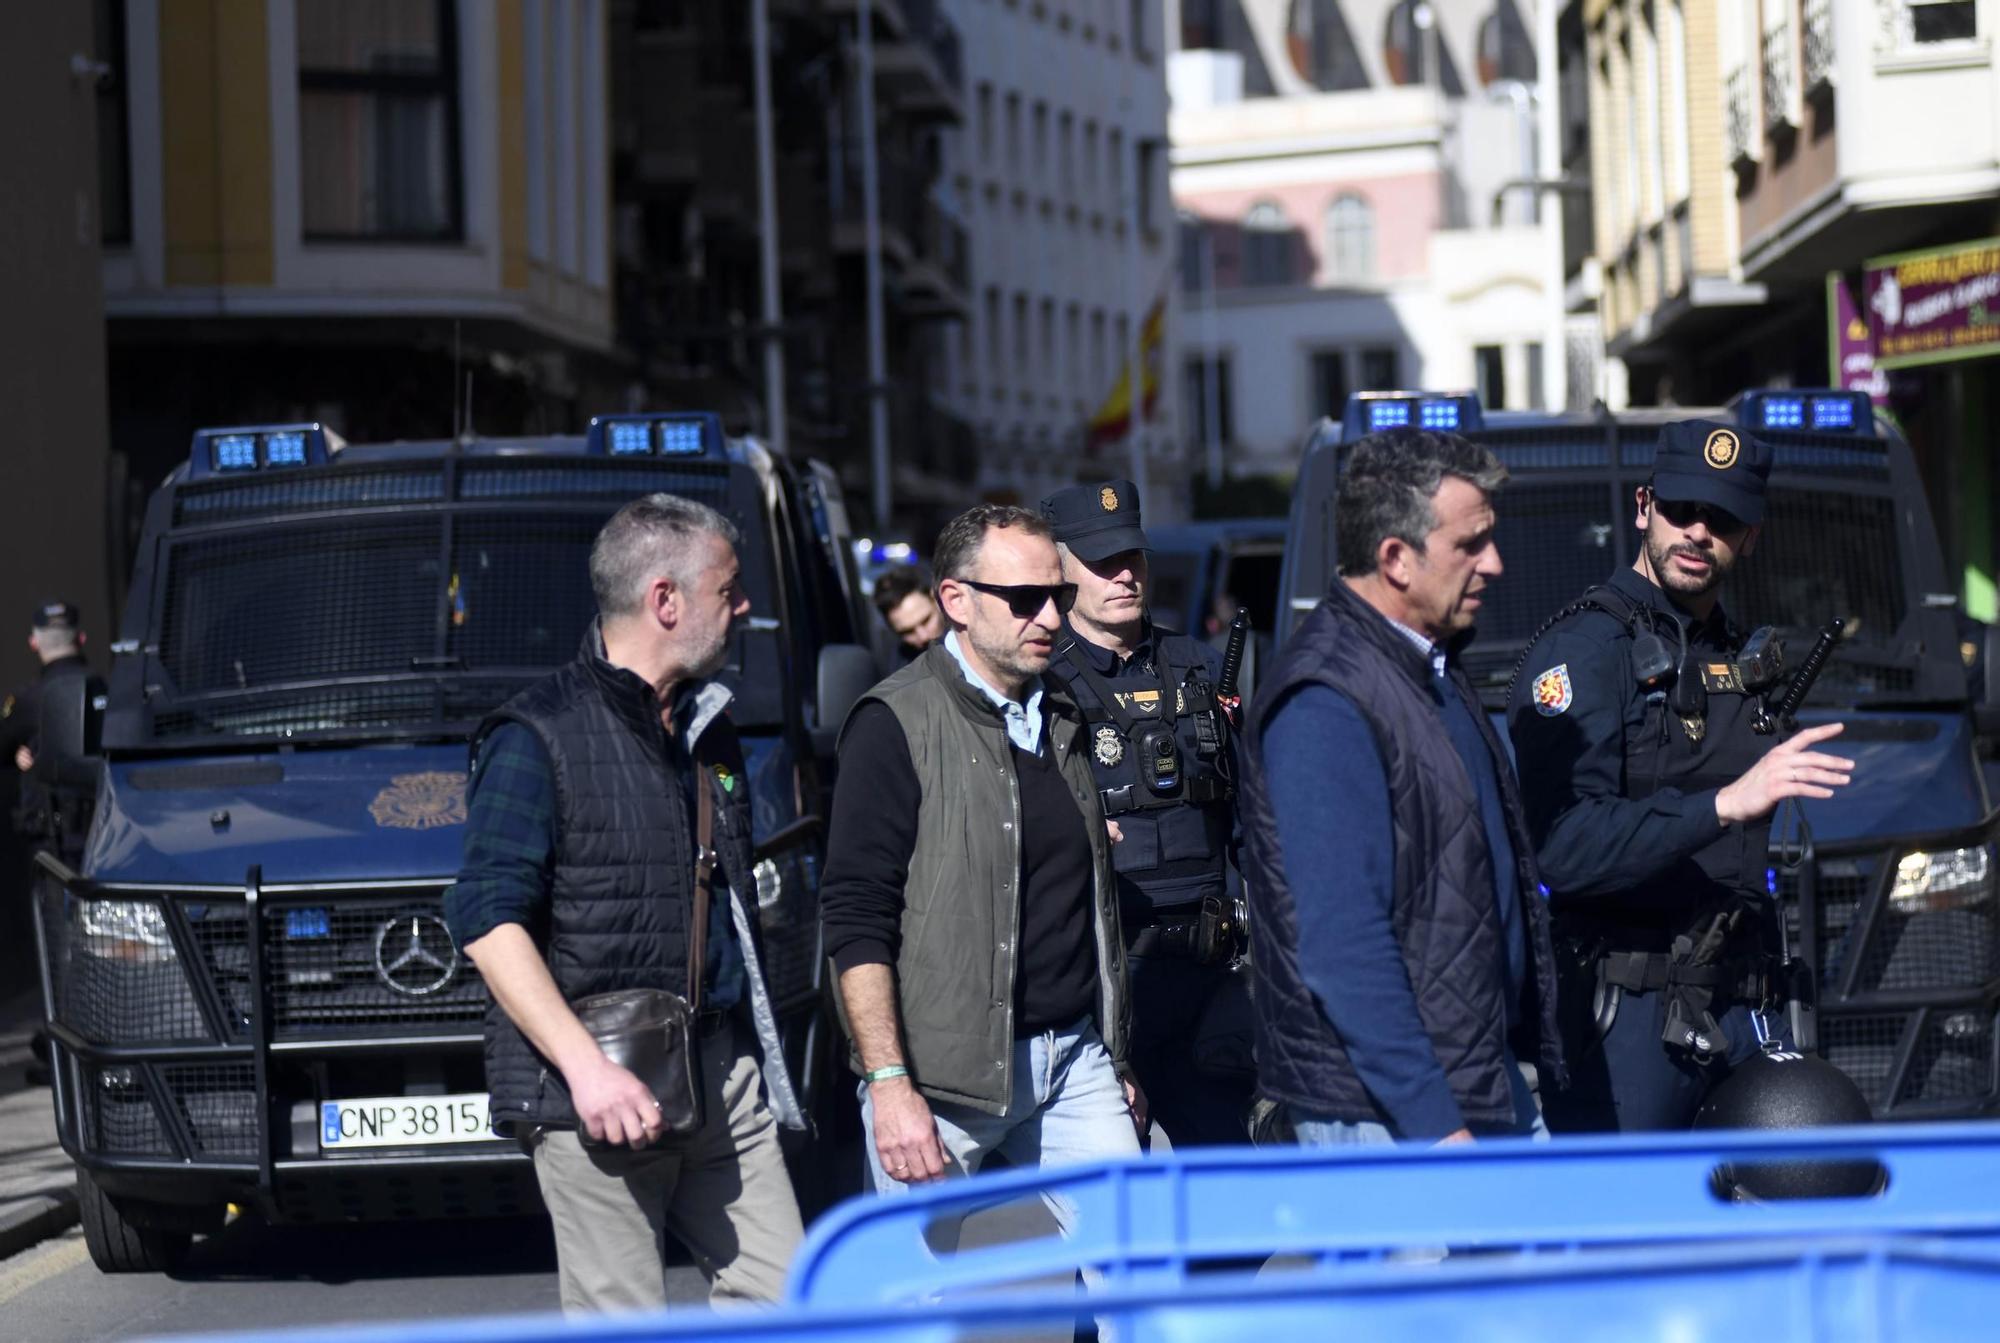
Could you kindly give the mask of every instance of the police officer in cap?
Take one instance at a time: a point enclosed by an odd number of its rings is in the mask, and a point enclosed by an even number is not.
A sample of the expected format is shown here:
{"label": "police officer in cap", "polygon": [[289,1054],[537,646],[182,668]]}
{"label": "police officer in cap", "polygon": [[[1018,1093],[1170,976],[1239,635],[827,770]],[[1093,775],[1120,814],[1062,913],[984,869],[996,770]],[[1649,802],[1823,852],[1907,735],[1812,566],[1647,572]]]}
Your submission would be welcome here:
{"label": "police officer in cap", "polygon": [[1759,541],[1771,460],[1770,446],[1724,424],[1690,419],[1662,427],[1652,480],[1635,491],[1635,527],[1643,535],[1635,561],[1549,620],[1524,654],[1510,696],[1510,726],[1529,825],[1551,902],[1566,975],[1563,1000],[1571,1089],[1544,1098],[1549,1126],[1559,1132],[1687,1128],[1709,1087],[1757,1050],[1760,1036],[1783,1042],[1782,981],[1775,903],[1766,889],[1767,850],[1774,809],[1788,799],[1825,799],[1850,779],[1852,762],[1817,750],[1841,725],[1814,726],[1781,741],[1760,709],[1773,680],[1772,658],[1750,651],[1719,605],[1720,586]]}
{"label": "police officer in cap", "polygon": [[1091,726],[1088,737],[1105,817],[1113,832],[1133,1007],[1131,1062],[1147,1092],[1153,1115],[1175,1147],[1245,1142],[1248,1080],[1199,1073],[1193,1053],[1204,1015],[1229,982],[1240,936],[1225,872],[1235,824],[1227,728],[1215,701],[1222,657],[1201,640],[1158,628],[1147,615],[1148,549],[1135,485],[1114,480],[1061,489],[1041,502],[1060,552],[1065,578],[1078,588],[1048,671],[1065,682]]}
{"label": "police officer in cap", "polygon": [[65,692],[95,699],[104,693],[102,682],[92,675],[83,655],[85,637],[76,606],[66,601],[50,600],[36,607],[27,643],[42,663],[38,679],[19,686],[0,703],[0,754],[20,775],[20,800],[16,815],[17,827],[33,841],[56,842],[61,849],[72,851],[81,840],[80,817],[88,809],[66,805],[70,795],[94,779],[85,762],[44,747],[41,737],[46,699]]}

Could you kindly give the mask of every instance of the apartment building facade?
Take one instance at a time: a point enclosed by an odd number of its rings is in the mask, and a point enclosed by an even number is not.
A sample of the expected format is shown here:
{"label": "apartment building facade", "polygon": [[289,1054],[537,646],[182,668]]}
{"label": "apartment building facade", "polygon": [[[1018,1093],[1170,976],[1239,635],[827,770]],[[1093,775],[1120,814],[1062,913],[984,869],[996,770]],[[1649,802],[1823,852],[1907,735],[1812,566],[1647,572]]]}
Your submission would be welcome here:
{"label": "apartment building facade", "polygon": [[[967,231],[971,300],[968,320],[937,336],[934,394],[949,414],[975,427],[982,494],[1031,504],[1056,487],[1093,476],[1125,476],[1141,483],[1149,520],[1185,516],[1185,473],[1172,398],[1159,395],[1162,370],[1174,366],[1172,313],[1147,319],[1171,300],[1174,230],[1167,183],[1166,41],[1159,0],[945,0],[962,37],[968,105],[966,125],[944,137],[940,202]],[[1122,378],[1138,386],[1136,423],[1113,404]]]}
{"label": "apartment building facade", "polygon": [[1182,225],[1183,431],[1212,475],[1290,472],[1305,430],[1319,415],[1338,414],[1349,392],[1400,387],[1477,388],[1494,408],[1535,408],[1563,400],[1561,369],[1549,366],[1548,339],[1562,330],[1560,234],[1541,161],[1533,6],[1513,0],[1423,4],[1378,0],[1182,0],[1173,81],[1173,190]]}
{"label": "apartment building facade", "polygon": [[[1714,404],[1750,387],[1836,384],[1864,387],[1897,416],[1916,452],[1970,612],[1991,619],[2000,564],[2000,499],[1989,445],[2000,407],[1993,344],[1963,337],[1935,350],[1886,339],[1912,323],[1882,299],[1880,276],[1952,272],[1951,293],[2000,288],[2000,250],[2000,72],[1994,49],[2000,5],[1980,0],[1583,0],[1568,8],[1585,35],[1582,76],[1588,81],[1595,264],[1601,268],[1603,324],[1615,404]],[[1897,266],[1914,253],[1916,272]]]}

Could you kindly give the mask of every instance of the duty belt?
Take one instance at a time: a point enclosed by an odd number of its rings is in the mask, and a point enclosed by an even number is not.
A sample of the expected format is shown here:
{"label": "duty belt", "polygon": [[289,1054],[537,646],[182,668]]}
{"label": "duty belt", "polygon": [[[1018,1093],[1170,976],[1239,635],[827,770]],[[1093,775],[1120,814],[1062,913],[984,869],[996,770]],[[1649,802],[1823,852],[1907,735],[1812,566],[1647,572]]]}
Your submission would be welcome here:
{"label": "duty belt", "polygon": [[1229,901],[1211,895],[1201,902],[1156,912],[1152,920],[1133,932],[1127,948],[1128,955],[1185,958],[1204,964],[1217,964],[1228,961],[1239,952],[1243,932]]}
{"label": "duty belt", "polygon": [[1224,780],[1212,774],[1201,773],[1190,776],[1178,794],[1171,797],[1152,796],[1142,785],[1128,784],[1101,790],[1101,798],[1104,814],[1109,817],[1141,811],[1158,810],[1187,805],[1204,805],[1225,800],[1230,796],[1229,786]]}
{"label": "duty belt", "polygon": [[1603,982],[1634,993],[1658,992],[1675,985],[1696,988],[1733,1001],[1754,1005],[1763,1002],[1785,983],[1776,959],[1733,959],[1705,965],[1677,962],[1667,954],[1655,952],[1608,952],[1601,957],[1600,970]]}

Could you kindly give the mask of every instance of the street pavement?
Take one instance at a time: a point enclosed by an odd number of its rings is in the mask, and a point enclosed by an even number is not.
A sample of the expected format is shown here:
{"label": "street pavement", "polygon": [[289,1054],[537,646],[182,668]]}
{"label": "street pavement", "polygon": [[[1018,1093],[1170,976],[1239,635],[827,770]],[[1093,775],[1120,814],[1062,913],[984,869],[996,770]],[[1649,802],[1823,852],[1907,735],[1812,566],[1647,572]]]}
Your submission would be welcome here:
{"label": "street pavement", "polygon": [[[184,1266],[172,1274],[100,1274],[91,1261],[77,1222],[73,1168],[57,1142],[49,1090],[25,1081],[39,999],[30,993],[0,1004],[0,1339],[64,1343],[242,1330],[529,1314],[559,1310],[553,1241],[545,1219],[272,1228],[254,1215],[236,1216],[220,1234],[198,1241]],[[964,1246],[1045,1234],[1053,1228],[1039,1207],[1014,1207],[984,1213],[966,1223]],[[669,1299],[675,1305],[700,1305],[708,1295],[701,1273],[674,1246],[666,1271]],[[859,1152],[848,1148],[837,1160],[860,1162]]]}

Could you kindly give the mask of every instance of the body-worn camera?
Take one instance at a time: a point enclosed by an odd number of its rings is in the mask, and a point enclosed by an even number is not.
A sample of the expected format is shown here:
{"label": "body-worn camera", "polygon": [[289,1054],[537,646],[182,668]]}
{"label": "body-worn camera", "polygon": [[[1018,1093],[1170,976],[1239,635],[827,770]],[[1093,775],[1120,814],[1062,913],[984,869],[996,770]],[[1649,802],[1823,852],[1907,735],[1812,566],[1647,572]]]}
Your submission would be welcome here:
{"label": "body-worn camera", "polygon": [[1143,781],[1155,794],[1170,795],[1177,793],[1181,784],[1181,761],[1179,747],[1172,729],[1164,725],[1151,725],[1135,732],[1137,768]]}

